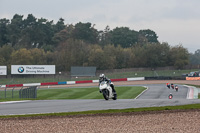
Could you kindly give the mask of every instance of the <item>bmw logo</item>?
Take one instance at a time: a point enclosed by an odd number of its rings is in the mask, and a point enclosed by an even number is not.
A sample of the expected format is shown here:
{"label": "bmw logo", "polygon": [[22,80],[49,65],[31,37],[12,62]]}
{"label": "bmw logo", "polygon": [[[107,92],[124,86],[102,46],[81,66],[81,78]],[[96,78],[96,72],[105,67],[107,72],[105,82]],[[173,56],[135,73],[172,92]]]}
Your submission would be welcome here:
{"label": "bmw logo", "polygon": [[23,73],[24,72],[24,68],[23,67],[19,67],[18,70],[19,73]]}

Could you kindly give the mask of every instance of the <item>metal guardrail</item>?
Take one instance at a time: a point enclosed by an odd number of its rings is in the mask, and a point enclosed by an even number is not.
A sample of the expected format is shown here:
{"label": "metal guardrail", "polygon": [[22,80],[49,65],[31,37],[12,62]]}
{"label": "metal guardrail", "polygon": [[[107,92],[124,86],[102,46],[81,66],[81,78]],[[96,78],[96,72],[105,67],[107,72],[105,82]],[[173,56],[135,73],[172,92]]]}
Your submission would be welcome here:
{"label": "metal guardrail", "polygon": [[34,86],[26,88],[20,87],[22,88],[16,87],[10,88],[6,87],[4,88],[0,88],[0,99],[14,99],[18,98],[16,99],[21,98],[37,98],[37,86]]}
{"label": "metal guardrail", "polygon": [[20,89],[19,92],[19,98],[37,98],[37,86],[33,86],[33,87],[26,88],[24,89]]}

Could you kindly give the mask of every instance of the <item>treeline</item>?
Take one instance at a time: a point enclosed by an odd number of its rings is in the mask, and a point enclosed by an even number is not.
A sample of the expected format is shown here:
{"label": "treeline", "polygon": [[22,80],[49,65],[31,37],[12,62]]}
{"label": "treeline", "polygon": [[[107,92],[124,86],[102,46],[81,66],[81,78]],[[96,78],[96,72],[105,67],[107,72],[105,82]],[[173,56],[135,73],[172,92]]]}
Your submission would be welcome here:
{"label": "treeline", "polygon": [[80,22],[74,25],[70,24],[64,24],[64,19],[60,18],[58,22],[54,24],[54,22],[43,18],[37,19],[31,13],[24,20],[22,15],[15,14],[11,20],[5,19],[7,18],[0,19],[0,65],[7,65],[8,67],[11,65],[48,65],[52,64],[56,65],[57,71],[69,71],[72,66],[96,66],[98,70],[109,69],[115,69],[137,67],[149,67],[156,68],[154,67],[174,66],[180,69],[185,65],[189,64],[190,56],[187,49],[180,45],[172,47],[167,43],[161,43],[157,40],[158,36],[154,31],[148,29],[138,31],[132,30],[127,27],[117,27],[112,30],[111,31],[108,25],[103,31],[99,31],[90,23],[82,23]]}

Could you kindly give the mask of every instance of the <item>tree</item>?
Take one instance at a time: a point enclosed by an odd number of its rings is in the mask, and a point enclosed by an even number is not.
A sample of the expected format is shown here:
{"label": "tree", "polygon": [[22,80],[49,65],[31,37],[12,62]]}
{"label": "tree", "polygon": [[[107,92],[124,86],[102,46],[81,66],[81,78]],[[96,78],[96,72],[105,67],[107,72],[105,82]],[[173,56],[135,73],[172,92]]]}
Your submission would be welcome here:
{"label": "tree", "polygon": [[132,48],[123,48],[119,45],[115,48],[113,49],[115,50],[111,50],[114,52],[112,52],[116,59],[115,68],[119,69],[133,67],[134,65],[133,61],[134,59],[134,54],[131,49]]}
{"label": "tree", "polygon": [[111,44],[111,35],[110,31],[111,33],[110,28],[109,26],[105,26],[107,27],[103,30],[105,31],[99,31],[99,44],[103,46],[108,45],[106,44]]}
{"label": "tree", "polygon": [[21,35],[18,41],[18,42],[15,47],[16,49],[27,48],[32,48],[32,46],[33,46],[37,43],[33,40],[35,40],[36,33],[37,35],[38,33],[36,30],[37,24],[37,20],[32,14],[28,14],[27,18],[23,20],[22,25],[23,23],[23,29],[21,31]]}
{"label": "tree", "polygon": [[55,33],[56,33],[64,29],[65,28],[64,19],[62,18],[61,17],[54,27]]}
{"label": "tree", "polygon": [[111,43],[115,45],[115,46],[120,45],[124,48],[130,47],[134,45],[137,41],[137,35],[138,35],[136,31],[132,30],[131,30],[127,27],[122,27],[118,28],[118,27],[114,29],[111,32]]}
{"label": "tree", "polygon": [[71,66],[83,66],[88,65],[88,54],[90,49],[88,48],[88,44],[87,44],[80,40],[68,39],[68,40],[64,42],[59,44],[55,52],[55,62],[58,67],[58,69],[63,71],[70,70]]}
{"label": "tree", "polygon": [[0,48],[0,55],[3,59],[4,57],[4,65],[10,65],[11,55],[14,50],[12,46],[10,45],[4,45],[4,46]]}
{"label": "tree", "polygon": [[65,42],[66,41],[71,38],[72,34],[73,29],[74,31],[74,26],[72,25],[67,25],[69,26],[65,26],[65,28],[54,35],[53,39],[54,43],[58,44],[61,43]]}
{"label": "tree", "polygon": [[3,46],[3,45],[8,43],[9,42],[8,35],[8,26],[10,21],[9,20],[4,18],[5,19],[0,19],[0,47]]}
{"label": "tree", "polygon": [[0,55],[0,65],[5,65],[5,58]]}
{"label": "tree", "polygon": [[140,46],[134,46],[136,47],[132,47],[132,53],[134,53],[135,57],[133,61],[132,61],[135,67],[146,67],[147,62],[147,58],[144,58],[148,56],[148,54],[147,56],[145,51],[146,49],[144,47]]}
{"label": "tree", "polygon": [[23,19],[23,15],[21,15],[15,14],[11,20],[10,26],[9,24],[8,27],[8,38],[9,40],[13,47],[14,46],[19,42],[21,36],[21,32],[24,28]]}
{"label": "tree", "polygon": [[185,65],[189,64],[189,54],[187,49],[185,48],[180,44],[180,45],[175,46],[171,48],[170,53],[172,60],[173,65],[178,69],[182,69]]}
{"label": "tree", "polygon": [[106,61],[106,55],[104,53],[103,49],[98,45],[90,45],[90,50],[88,54],[89,54],[88,61],[89,66],[96,66],[98,70],[102,70],[107,68],[105,61]]}
{"label": "tree", "polygon": [[105,59],[104,63],[106,67],[106,69],[114,69],[116,66],[116,55],[114,51],[116,51],[114,45],[107,45],[103,47],[104,55],[105,55]]}
{"label": "tree", "polygon": [[190,54],[190,63],[192,64],[196,64],[194,65],[199,64],[200,64],[200,49],[199,49],[197,50],[196,50],[194,54]]}
{"label": "tree", "polygon": [[35,65],[43,65],[47,64],[46,60],[46,56],[44,50],[43,49],[33,48],[34,49],[30,49],[31,54],[32,58],[32,64]]}
{"label": "tree", "polygon": [[149,43],[157,43],[158,42],[157,38],[158,38],[157,34],[153,31],[149,29],[145,30],[140,30],[139,33],[140,35],[147,39]]}
{"label": "tree", "polygon": [[75,27],[75,28],[72,33],[72,38],[80,40],[83,40],[88,43],[94,44],[98,42],[98,32],[95,28],[91,26],[93,24],[89,23],[82,23],[80,22],[76,24]]}
{"label": "tree", "polygon": [[53,42],[52,40],[54,35],[53,22],[54,21],[50,21],[50,22],[46,19],[43,18],[37,19],[31,14],[29,14],[27,18],[27,19],[24,20],[24,22],[26,26],[24,30],[23,31],[22,41],[20,42],[20,46],[21,45],[26,48],[39,48],[43,46],[44,45],[49,45],[53,44]]}
{"label": "tree", "polygon": [[146,67],[156,68],[157,67],[162,67],[168,65],[167,62],[167,61],[169,54],[169,46],[167,44],[163,44],[157,43],[155,44],[149,43],[145,45],[144,44],[145,51],[145,55],[147,55],[142,58],[146,58]]}
{"label": "tree", "polygon": [[32,65],[33,57],[31,56],[31,52],[25,48],[21,48],[23,49],[20,49],[16,51],[14,51],[11,55],[11,64],[16,65]]}

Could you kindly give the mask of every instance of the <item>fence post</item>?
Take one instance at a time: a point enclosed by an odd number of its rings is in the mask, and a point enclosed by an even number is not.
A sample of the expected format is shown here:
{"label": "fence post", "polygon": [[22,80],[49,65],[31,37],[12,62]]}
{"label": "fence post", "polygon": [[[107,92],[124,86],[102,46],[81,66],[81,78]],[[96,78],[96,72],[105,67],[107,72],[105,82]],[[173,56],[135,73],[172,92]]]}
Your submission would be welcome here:
{"label": "fence post", "polygon": [[6,98],[6,86],[5,88],[5,100]]}
{"label": "fence post", "polygon": [[19,92],[19,98],[22,98],[22,91],[23,87],[22,87]]}
{"label": "fence post", "polygon": [[38,87],[36,85],[35,92],[35,98],[37,98],[37,89]]}
{"label": "fence post", "polygon": [[12,100],[13,98],[13,91],[15,87],[13,87],[12,92]]}

